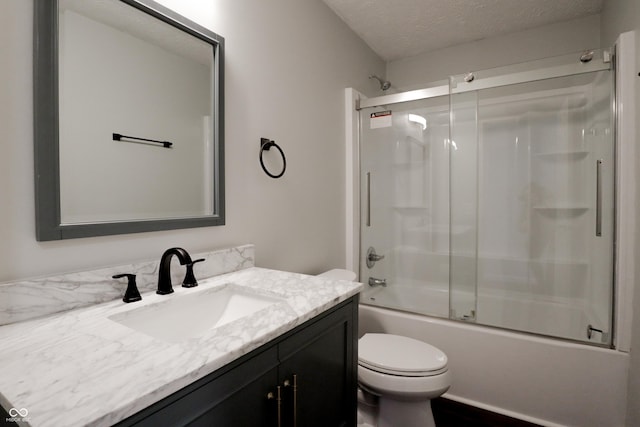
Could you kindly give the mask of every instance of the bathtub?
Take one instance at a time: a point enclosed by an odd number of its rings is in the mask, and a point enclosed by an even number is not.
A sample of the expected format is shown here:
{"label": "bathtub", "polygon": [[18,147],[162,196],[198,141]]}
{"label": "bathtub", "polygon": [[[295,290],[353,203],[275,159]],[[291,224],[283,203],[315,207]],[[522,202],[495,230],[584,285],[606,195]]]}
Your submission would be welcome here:
{"label": "bathtub", "polygon": [[[387,251],[386,265],[362,271],[363,282],[370,276],[386,278],[389,283],[388,287],[368,288],[360,300],[375,305],[446,318],[475,317],[479,324],[567,339],[575,341],[588,341],[604,346],[610,343],[611,334],[610,303],[609,296],[598,282],[590,279],[589,265],[585,263],[543,261],[500,257],[457,255],[430,252],[416,247],[398,246]],[[589,325],[604,332],[588,337],[587,330]],[[455,280],[450,276],[452,268],[456,270]],[[449,313],[450,297],[453,313]]]}
{"label": "bathtub", "polygon": [[629,355],[619,351],[486,327],[368,305],[363,303],[360,307],[359,322],[359,333],[380,332],[404,335],[427,342],[441,349],[447,354],[449,367],[453,375],[453,385],[443,397],[526,421],[546,426],[616,427],[625,425]]}
{"label": "bathtub", "polygon": [[[475,308],[476,324],[499,327],[505,329],[582,342],[589,342],[606,347],[609,342],[610,332],[606,323],[601,321],[594,315],[587,305],[564,299],[557,298],[553,300],[524,294],[511,294],[486,287],[475,292],[453,291],[452,298],[460,314],[468,313]],[[447,284],[404,280],[385,287],[368,288],[361,296],[361,303],[433,316],[440,318],[461,318],[457,316],[449,316],[449,304],[450,292]],[[604,333],[592,333],[589,339],[586,327],[591,324],[602,329]],[[473,302],[477,297],[477,305]]]}

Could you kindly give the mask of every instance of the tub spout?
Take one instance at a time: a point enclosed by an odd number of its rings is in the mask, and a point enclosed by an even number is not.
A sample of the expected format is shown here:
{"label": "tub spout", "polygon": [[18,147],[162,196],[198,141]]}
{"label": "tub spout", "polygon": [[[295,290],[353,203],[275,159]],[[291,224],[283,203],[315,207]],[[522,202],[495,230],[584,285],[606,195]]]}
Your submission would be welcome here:
{"label": "tub spout", "polygon": [[369,286],[373,287],[378,286],[386,287],[387,286],[386,279],[380,279],[372,277],[370,277],[368,281]]}

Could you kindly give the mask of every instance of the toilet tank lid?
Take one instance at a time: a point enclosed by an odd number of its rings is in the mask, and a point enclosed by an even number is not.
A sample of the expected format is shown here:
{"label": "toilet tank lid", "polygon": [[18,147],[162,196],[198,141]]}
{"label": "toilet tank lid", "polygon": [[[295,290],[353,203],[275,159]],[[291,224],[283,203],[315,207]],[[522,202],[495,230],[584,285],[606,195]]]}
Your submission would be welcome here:
{"label": "toilet tank lid", "polygon": [[358,352],[359,363],[374,369],[378,368],[382,371],[394,371],[400,373],[414,374],[427,373],[442,370],[447,367],[447,357],[441,350],[424,342],[407,337],[389,334],[366,333],[358,342],[359,347]]}

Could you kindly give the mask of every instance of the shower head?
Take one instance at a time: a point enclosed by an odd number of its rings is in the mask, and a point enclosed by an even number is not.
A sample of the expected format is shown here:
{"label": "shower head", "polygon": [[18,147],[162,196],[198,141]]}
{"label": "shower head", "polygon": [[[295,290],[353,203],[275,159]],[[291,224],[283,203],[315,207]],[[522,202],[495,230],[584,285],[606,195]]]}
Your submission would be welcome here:
{"label": "shower head", "polygon": [[371,75],[370,74],[369,79],[373,79],[371,78],[378,80],[378,81],[380,85],[380,89],[384,91],[388,90],[391,86],[391,84],[389,81],[383,80],[377,76],[375,75]]}

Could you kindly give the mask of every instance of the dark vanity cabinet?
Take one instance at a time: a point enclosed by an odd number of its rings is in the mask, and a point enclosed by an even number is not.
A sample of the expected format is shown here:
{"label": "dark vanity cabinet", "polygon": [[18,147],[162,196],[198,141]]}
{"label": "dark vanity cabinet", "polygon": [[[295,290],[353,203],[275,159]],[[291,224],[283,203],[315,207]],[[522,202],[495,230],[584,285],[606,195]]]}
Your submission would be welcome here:
{"label": "dark vanity cabinet", "polygon": [[263,427],[332,427],[356,425],[357,389],[357,317],[358,295],[308,321],[302,325],[121,422],[117,426],[166,426]]}

